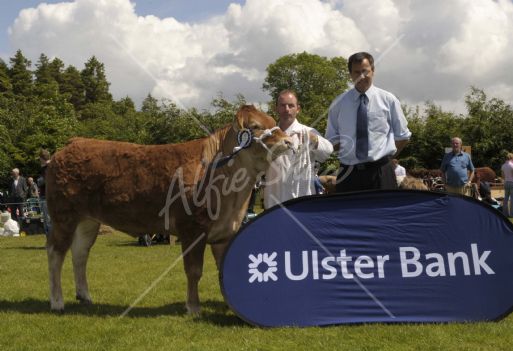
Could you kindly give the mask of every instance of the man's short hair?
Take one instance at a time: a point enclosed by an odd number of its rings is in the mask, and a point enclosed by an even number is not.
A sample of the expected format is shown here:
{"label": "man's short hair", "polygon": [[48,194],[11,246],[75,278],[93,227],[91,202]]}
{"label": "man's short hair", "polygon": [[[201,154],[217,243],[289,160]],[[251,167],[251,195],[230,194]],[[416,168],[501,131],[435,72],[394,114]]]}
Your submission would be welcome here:
{"label": "man's short hair", "polygon": [[276,100],[276,106],[278,103],[279,97],[283,95],[289,94],[293,95],[296,99],[297,104],[299,104],[299,100],[297,96],[297,94],[294,90],[288,89],[284,89],[277,95]]}
{"label": "man's short hair", "polygon": [[366,59],[368,60],[370,65],[371,65],[372,71],[374,71],[374,59],[372,55],[366,52],[359,52],[350,56],[348,60],[348,69],[350,74],[352,71],[352,67],[353,63],[361,63]]}

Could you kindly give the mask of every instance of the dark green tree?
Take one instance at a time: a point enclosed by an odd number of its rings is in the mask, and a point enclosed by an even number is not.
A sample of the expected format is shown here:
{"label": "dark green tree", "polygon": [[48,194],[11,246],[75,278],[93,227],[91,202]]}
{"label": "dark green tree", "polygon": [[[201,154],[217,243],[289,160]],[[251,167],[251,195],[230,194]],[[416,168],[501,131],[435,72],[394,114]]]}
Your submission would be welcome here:
{"label": "dark green tree", "polygon": [[211,101],[212,111],[208,113],[206,111],[201,120],[205,125],[208,129],[213,130],[220,128],[228,124],[232,123],[236,114],[241,106],[247,104],[245,97],[241,94],[237,94],[235,101],[230,102],[223,97],[222,93],[218,93],[218,96]]}
{"label": "dark green tree", "polygon": [[46,55],[42,53],[39,58],[38,62],[36,64],[36,69],[34,73],[35,77],[35,83],[38,84],[48,84],[55,81],[53,77],[52,76],[50,66],[50,61]]}
{"label": "dark green tree", "polygon": [[110,102],[112,101],[112,97],[109,91],[109,87],[110,83],[107,81],[104,64],[97,60],[95,56],[93,56],[85,63],[85,68],[81,71],[82,83],[84,84],[85,94],[85,103]]}
{"label": "dark green tree", "polygon": [[66,95],[67,99],[74,107],[76,111],[80,111],[85,104],[85,89],[84,85],[82,81],[82,77],[80,73],[74,66],[70,65],[66,69],[62,74],[62,79],[59,86],[60,93]]}
{"label": "dark green tree", "polygon": [[50,63],[49,66],[50,74],[55,81],[59,84],[59,87],[62,83],[62,75],[64,71],[65,65],[63,61],[58,58],[54,58]]}
{"label": "dark green tree", "polygon": [[35,77],[35,91],[36,95],[44,99],[51,99],[55,97],[59,94],[59,87],[57,82],[54,78],[52,72],[50,60],[48,58],[45,54],[41,54],[36,65],[36,69],[34,73]]}
{"label": "dark green tree", "polygon": [[33,83],[32,74],[30,70],[31,62],[22,54],[21,50],[17,50],[17,51],[14,57],[10,58],[10,63],[9,76],[12,86],[14,94],[18,95],[29,96],[32,92]]}
{"label": "dark green tree", "polygon": [[0,94],[3,93],[7,93],[12,92],[12,85],[9,78],[9,69],[6,63],[1,59],[0,60]]}
{"label": "dark green tree", "polygon": [[267,74],[262,88],[271,95],[272,99],[270,106],[274,109],[277,96],[282,90],[291,89],[297,93],[302,110],[299,118],[306,124],[310,124],[323,133],[325,129],[328,108],[335,97],[347,89],[350,78],[347,71],[347,60],[341,57],[328,58],[304,52],[299,54],[291,54],[282,57],[267,67]]}
{"label": "dark green tree", "polygon": [[465,144],[472,146],[472,151],[473,161],[475,165],[486,166],[490,166],[498,173],[507,153],[512,152],[513,148],[513,109],[501,99],[495,98],[488,99],[484,91],[476,88],[472,87],[466,96],[465,100],[468,112],[468,117],[462,127],[462,137]]}
{"label": "dark green tree", "polygon": [[[177,132],[183,113],[183,111],[178,108],[176,104],[168,100],[164,100],[159,104],[157,100],[150,95],[143,101],[142,113],[146,122],[146,126],[149,137],[148,144],[160,144],[173,143],[183,141],[183,135]],[[186,133],[188,131],[182,131]]]}
{"label": "dark green tree", "polygon": [[148,94],[146,98],[143,100],[142,104],[141,111],[148,114],[156,114],[160,112],[160,108],[158,102],[159,101],[150,94]]}
{"label": "dark green tree", "polygon": [[113,102],[112,107],[113,110],[116,114],[121,115],[125,115],[128,113],[134,112],[136,111],[134,102],[133,101],[130,97],[126,96],[126,97],[121,99],[118,101]]}

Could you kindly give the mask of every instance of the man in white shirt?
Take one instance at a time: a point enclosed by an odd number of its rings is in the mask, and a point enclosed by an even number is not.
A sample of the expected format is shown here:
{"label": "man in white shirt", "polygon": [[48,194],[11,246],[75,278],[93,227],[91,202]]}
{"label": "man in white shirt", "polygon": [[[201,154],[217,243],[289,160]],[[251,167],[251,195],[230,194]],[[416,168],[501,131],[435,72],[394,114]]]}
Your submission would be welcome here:
{"label": "man in white shirt", "polygon": [[265,175],[264,200],[264,205],[266,209],[284,201],[302,196],[315,194],[314,178],[315,174],[315,161],[322,162],[326,160],[333,151],[333,145],[327,140],[315,129],[299,123],[296,118],[301,109],[295,92],[288,90],[284,90],[279,94],[276,105],[279,120],[278,125],[286,134],[292,137],[295,151],[291,150],[274,160]]}
{"label": "man in white shirt", "polygon": [[393,166],[390,160],[400,152],[408,142],[411,136],[409,129],[399,101],[394,95],[382,89],[376,87],[372,84],[374,73],[374,59],[369,53],[360,52],[350,56],[348,62],[348,69],[354,84],[354,88],[338,96],[330,106],[326,136],[339,152],[339,160],[341,165],[337,179],[337,192],[342,192],[373,189],[397,189],[397,183]]}

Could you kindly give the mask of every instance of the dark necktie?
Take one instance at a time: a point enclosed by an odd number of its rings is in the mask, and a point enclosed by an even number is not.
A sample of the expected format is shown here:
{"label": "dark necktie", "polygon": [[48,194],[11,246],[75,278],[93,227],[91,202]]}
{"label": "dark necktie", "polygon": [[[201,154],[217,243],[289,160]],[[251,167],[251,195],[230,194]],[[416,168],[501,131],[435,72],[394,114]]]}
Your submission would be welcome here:
{"label": "dark necktie", "polygon": [[362,161],[366,161],[368,154],[368,127],[367,104],[367,98],[365,94],[360,94],[360,101],[357,113],[356,138],[356,156],[358,160]]}

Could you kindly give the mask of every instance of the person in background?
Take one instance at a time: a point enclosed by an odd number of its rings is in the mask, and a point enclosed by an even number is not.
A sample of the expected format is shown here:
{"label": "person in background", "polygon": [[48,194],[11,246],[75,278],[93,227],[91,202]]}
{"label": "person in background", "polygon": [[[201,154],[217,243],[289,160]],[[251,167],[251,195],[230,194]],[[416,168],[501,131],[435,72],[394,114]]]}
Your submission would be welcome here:
{"label": "person in background", "polygon": [[27,179],[28,193],[28,198],[37,198],[39,197],[39,193],[37,184],[34,181],[32,177],[28,177]]}
{"label": "person in background", "polygon": [[45,180],[47,167],[50,162],[50,153],[45,149],[41,149],[39,156],[40,163],[41,167],[39,176],[37,180],[37,183],[39,187],[39,195],[41,211],[43,216],[43,220],[45,233],[47,236],[51,230],[51,219],[49,215],[46,200],[46,185]]}
{"label": "person in background", "polygon": [[295,151],[291,150],[275,159],[271,164],[265,175],[264,194],[264,205],[266,209],[290,199],[308,195],[316,194],[315,183],[315,161],[322,162],[326,160],[334,150],[331,143],[320,135],[318,131],[299,122],[297,117],[301,110],[296,93],[291,90],[284,90],[278,95],[276,107],[279,118],[278,125],[287,135],[292,137]]}
{"label": "person in background", "polygon": [[396,159],[392,159],[392,163],[394,166],[394,170],[396,177],[398,186],[399,185],[400,185],[403,180],[404,180],[406,176],[406,172],[405,168],[400,165],[398,160]]}
{"label": "person in background", "polygon": [[502,177],[504,181],[504,197],[502,209],[505,216],[509,217],[513,217],[513,153],[508,153],[505,161],[501,168]]}
{"label": "person in background", "polygon": [[452,145],[452,151],[444,155],[440,169],[442,172],[446,190],[447,192],[462,195],[471,196],[471,183],[474,177],[475,169],[469,154],[462,151],[462,140],[458,137],[453,137],[451,141]]}
{"label": "person in background", "polygon": [[398,189],[397,181],[391,159],[399,154],[409,141],[411,134],[399,100],[392,94],[373,85],[374,69],[374,59],[368,52],[360,52],[350,56],[348,60],[348,70],[354,84],[353,88],[337,97],[331,105],[329,111],[326,138],[330,140],[339,154],[340,167],[337,178],[336,191],[341,192],[376,189]]}
{"label": "person in background", "polygon": [[7,210],[7,206],[4,204],[7,202],[5,194],[1,191],[0,192],[0,212],[3,212]]}
{"label": "person in background", "polygon": [[23,205],[27,197],[28,189],[27,183],[25,177],[21,176],[18,168],[14,168],[11,174],[12,178],[9,187],[9,207],[11,214],[11,218],[16,221],[19,221],[19,217],[23,215]]}

